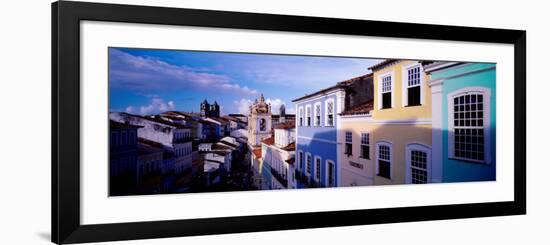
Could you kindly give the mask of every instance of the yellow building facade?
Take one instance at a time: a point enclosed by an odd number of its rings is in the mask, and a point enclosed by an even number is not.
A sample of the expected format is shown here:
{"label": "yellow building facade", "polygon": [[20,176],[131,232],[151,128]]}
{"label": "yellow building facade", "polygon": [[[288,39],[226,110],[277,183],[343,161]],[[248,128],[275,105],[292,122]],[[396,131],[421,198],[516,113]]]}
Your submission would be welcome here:
{"label": "yellow building facade", "polygon": [[341,127],[338,134],[339,150],[339,161],[341,166],[342,186],[385,185],[390,184],[423,183],[433,182],[434,177],[431,173],[431,155],[432,135],[431,114],[432,116],[431,91],[427,83],[428,78],[424,72],[421,63],[417,61],[399,60],[387,60],[370,68],[373,74],[374,97],[370,105],[359,108],[348,108],[340,116]]}

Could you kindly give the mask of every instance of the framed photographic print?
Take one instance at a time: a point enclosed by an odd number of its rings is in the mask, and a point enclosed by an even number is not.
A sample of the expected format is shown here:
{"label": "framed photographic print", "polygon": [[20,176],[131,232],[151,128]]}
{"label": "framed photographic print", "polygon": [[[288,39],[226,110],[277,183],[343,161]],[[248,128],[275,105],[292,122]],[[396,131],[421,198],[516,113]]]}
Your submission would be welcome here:
{"label": "framed photographic print", "polygon": [[526,31],[358,20],[60,1],[52,4],[52,241],[56,243],[75,243],[386,223],[526,214],[525,100],[526,72]]}

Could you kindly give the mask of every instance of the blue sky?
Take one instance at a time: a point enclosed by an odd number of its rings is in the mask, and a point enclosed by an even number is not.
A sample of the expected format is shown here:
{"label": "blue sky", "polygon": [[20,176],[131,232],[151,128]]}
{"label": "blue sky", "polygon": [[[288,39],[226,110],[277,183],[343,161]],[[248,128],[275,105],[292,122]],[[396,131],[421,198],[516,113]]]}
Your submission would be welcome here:
{"label": "blue sky", "polygon": [[294,113],[291,100],[333,85],[338,82],[369,73],[368,67],[382,60],[375,59],[278,55],[214,52],[115,48],[109,48],[109,73],[110,111],[124,111],[137,114],[150,114],[170,110],[193,112],[199,111],[200,102],[206,99],[211,103],[216,100],[221,106],[222,114],[237,113],[245,113],[249,105],[262,94],[271,104],[276,115],[280,105],[285,104],[288,113]]}

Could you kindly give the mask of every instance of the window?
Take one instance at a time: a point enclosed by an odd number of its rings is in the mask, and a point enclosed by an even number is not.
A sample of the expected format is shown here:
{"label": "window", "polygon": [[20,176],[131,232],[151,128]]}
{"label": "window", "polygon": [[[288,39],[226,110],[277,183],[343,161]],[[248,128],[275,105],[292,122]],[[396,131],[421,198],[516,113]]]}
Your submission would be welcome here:
{"label": "window", "polygon": [[370,143],[369,134],[367,133],[362,133],[361,136],[361,158],[368,159],[370,159]]}
{"label": "window", "polygon": [[127,143],[127,135],[126,131],[122,131],[121,134],[121,145],[126,145]]}
{"label": "window", "polygon": [[391,108],[392,104],[392,77],[391,75],[387,75],[383,77],[382,78],[381,90],[382,100],[381,107],[382,109]]}
{"label": "window", "polygon": [[299,169],[303,171],[304,169],[304,164],[303,159],[304,161],[303,156],[303,152],[300,151],[299,154]]}
{"label": "window", "polygon": [[307,168],[306,172],[307,174],[311,174],[312,168],[311,156],[308,152],[308,154],[306,154],[306,162]]}
{"label": "window", "polygon": [[303,107],[300,107],[299,110],[299,126],[303,126],[303,118],[304,114]]}
{"label": "window", "polygon": [[411,160],[410,158],[411,168],[411,182],[414,184],[423,184],[428,182],[427,159],[427,153],[423,151],[416,150],[412,150],[410,154]]}
{"label": "window", "polygon": [[131,131],[129,133],[129,144],[136,144],[136,136],[135,132]]}
{"label": "window", "polygon": [[321,177],[320,178],[321,174],[321,159],[320,157],[316,157],[315,162],[315,178],[318,182],[319,181]]}
{"label": "window", "polygon": [[327,160],[327,184],[325,184],[329,187],[334,187],[335,185],[335,166],[333,161]]}
{"label": "window", "polygon": [[414,106],[421,105],[421,70],[420,66],[417,66],[407,69],[407,105],[410,106]]}
{"label": "window", "polygon": [[306,126],[311,126],[311,106],[306,106]]}
{"label": "window", "polygon": [[259,122],[260,130],[261,131],[266,131],[266,120],[263,118],[261,118]]}
{"label": "window", "polygon": [[380,143],[378,146],[378,176],[390,179],[391,177],[391,146],[385,143]]}
{"label": "window", "polygon": [[322,104],[318,103],[313,107],[315,107],[315,111],[314,112],[315,118],[314,125],[316,126],[320,126],[321,124],[321,105]]}
{"label": "window", "polygon": [[334,126],[334,101],[332,100],[330,100],[326,102],[326,114],[327,116],[325,126]]}
{"label": "window", "polygon": [[345,154],[349,156],[352,155],[352,132],[346,132],[345,137],[346,144],[345,145]]}
{"label": "window", "polygon": [[117,146],[118,144],[118,133],[116,132],[112,132],[111,135],[111,146]]}
{"label": "window", "polygon": [[486,133],[485,125],[488,125],[488,112],[485,111],[485,103],[489,103],[484,97],[484,92],[468,92],[466,93],[461,93],[452,97],[452,112],[450,116],[452,120],[450,123],[452,128],[451,130],[452,136],[450,137],[449,144],[452,144],[451,152],[455,158],[463,159],[481,162],[486,161],[485,156],[487,149]]}

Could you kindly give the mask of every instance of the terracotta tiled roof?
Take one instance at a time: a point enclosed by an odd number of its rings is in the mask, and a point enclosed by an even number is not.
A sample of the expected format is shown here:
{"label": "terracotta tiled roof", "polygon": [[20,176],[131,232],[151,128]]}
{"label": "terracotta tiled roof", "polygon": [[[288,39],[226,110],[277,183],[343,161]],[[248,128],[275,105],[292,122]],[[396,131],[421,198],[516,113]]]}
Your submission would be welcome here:
{"label": "terracotta tiled roof", "polygon": [[266,144],[267,145],[273,145],[274,143],[274,137],[269,137],[271,138],[267,138],[263,140],[262,139],[262,143]]}
{"label": "terracotta tiled roof", "polygon": [[293,158],[287,159],[286,162],[291,165],[294,165],[295,160],[294,156]]}
{"label": "terracotta tiled roof", "polygon": [[295,143],[295,142],[292,143],[282,148],[282,150],[289,151],[295,151],[296,146]]}
{"label": "terracotta tiled roof", "polygon": [[346,85],[350,85],[357,81],[358,81],[372,77],[374,75],[371,73],[369,73],[364,75],[356,77],[340,82],[339,83],[339,84]]}
{"label": "terracotta tiled roof", "polygon": [[262,152],[261,148],[256,148],[258,149],[253,149],[252,151],[255,157],[257,158],[261,158],[262,154]]}
{"label": "terracotta tiled roof", "polygon": [[373,110],[373,102],[372,100],[367,102],[348,109],[349,110],[347,110],[343,112],[339,114],[341,115],[353,115],[366,114],[371,113],[369,112]]}
{"label": "terracotta tiled roof", "polygon": [[278,124],[275,126],[273,127],[276,129],[288,129],[295,128],[295,121],[293,120],[289,120],[284,123]]}
{"label": "terracotta tiled roof", "polygon": [[352,78],[344,81],[338,82],[333,86],[320,90],[311,94],[306,95],[302,97],[292,100],[292,102],[300,101],[301,100],[315,96],[321,94],[329,92],[332,90],[340,88],[345,88],[351,84],[355,81],[359,80],[372,76],[372,72],[364,75]]}
{"label": "terracotta tiled roof", "polygon": [[399,61],[396,59],[387,59],[383,61],[368,68],[373,71],[381,68],[385,66],[394,62]]}

